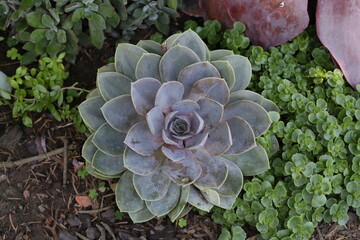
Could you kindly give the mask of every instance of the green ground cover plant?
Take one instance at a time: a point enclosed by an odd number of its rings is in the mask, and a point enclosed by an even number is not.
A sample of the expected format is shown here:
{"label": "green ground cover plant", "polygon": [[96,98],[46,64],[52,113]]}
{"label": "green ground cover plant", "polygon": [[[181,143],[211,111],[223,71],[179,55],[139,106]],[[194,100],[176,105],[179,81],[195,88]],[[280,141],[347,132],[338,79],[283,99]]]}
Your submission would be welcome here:
{"label": "green ground cover plant", "polygon": [[[214,209],[212,218],[224,227],[219,239],[235,239],[234,226],[252,225],[259,231],[258,239],[309,239],[319,222],[336,222],[343,226],[349,218],[348,211],[353,211],[360,217],[360,165],[360,112],[359,85],[355,91],[346,83],[340,70],[335,68],[328,52],[317,39],[314,28],[310,28],[293,40],[278,47],[273,47],[266,51],[258,46],[239,47],[237,51],[248,57],[253,66],[252,89],[275,102],[280,109],[280,118],[272,124],[268,133],[257,141],[267,149],[273,144],[271,137],[276,135],[281,149],[270,157],[271,169],[253,179],[245,181],[243,194],[237,200],[233,209],[224,211],[218,208]],[[227,42],[228,36],[219,31],[215,34],[219,43]],[[208,22],[201,28],[208,28],[214,24]],[[214,38],[205,34],[201,36],[203,39]]]}
{"label": "green ground cover plant", "polygon": [[[7,105],[11,106],[12,112],[12,116],[16,119],[21,119],[23,124],[28,127],[32,127],[33,121],[29,115],[32,111],[39,113],[45,111],[49,111],[56,121],[71,120],[78,131],[85,132],[86,128],[83,124],[76,107],[72,105],[73,100],[81,95],[85,90],[76,87],[76,85],[64,87],[64,83],[68,77],[69,73],[64,69],[63,60],[66,53],[62,53],[55,57],[42,57],[38,62],[38,66],[31,68],[21,65],[17,68],[15,74],[6,78],[6,81],[12,88],[0,88],[0,105]],[[7,56],[13,60],[20,60],[23,56],[18,53],[17,49],[13,48],[7,52]]]}

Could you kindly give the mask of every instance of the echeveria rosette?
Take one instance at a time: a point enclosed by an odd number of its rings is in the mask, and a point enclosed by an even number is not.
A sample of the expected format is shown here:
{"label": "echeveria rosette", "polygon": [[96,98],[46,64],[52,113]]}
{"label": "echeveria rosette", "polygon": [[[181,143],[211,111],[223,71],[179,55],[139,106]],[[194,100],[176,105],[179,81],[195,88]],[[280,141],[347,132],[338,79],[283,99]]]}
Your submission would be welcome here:
{"label": "echeveria rosette", "polygon": [[154,217],[167,215],[174,220],[186,214],[192,205],[207,212],[215,205],[227,209],[231,208],[243,185],[243,176],[255,175],[265,171],[270,167],[266,152],[261,146],[256,144],[256,138],[266,132],[271,123],[268,111],[279,111],[274,103],[253,92],[244,89],[248,86],[251,76],[251,65],[246,57],[234,55],[232,51],[224,50],[209,51],[206,45],[196,33],[189,30],[181,34],[176,34],[168,38],[162,45],[149,40],[141,41],[136,45],[126,44],[119,44],[115,54],[115,62],[99,69],[97,80],[97,87],[79,107],[82,118],[92,132],[83,147],[83,156],[86,160],[88,171],[96,177],[104,179],[121,177],[115,191],[117,205],[122,212],[128,212],[134,222],[144,222]]}

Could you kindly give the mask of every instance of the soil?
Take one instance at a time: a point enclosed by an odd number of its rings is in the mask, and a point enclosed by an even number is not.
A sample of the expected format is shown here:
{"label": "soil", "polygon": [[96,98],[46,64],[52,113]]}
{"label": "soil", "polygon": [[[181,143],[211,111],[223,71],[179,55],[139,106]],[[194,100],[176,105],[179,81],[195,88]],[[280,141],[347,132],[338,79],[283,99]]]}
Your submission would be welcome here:
{"label": "soil", "polygon": [[[80,206],[75,199],[76,196],[88,196],[88,189],[96,189],[101,181],[89,176],[83,179],[76,175],[75,169],[84,161],[81,156],[81,147],[87,136],[78,133],[69,122],[58,122],[46,113],[31,115],[35,124],[33,128],[26,128],[17,120],[11,118],[11,109],[1,106],[0,111],[0,240],[44,240],[51,239],[55,240],[98,239],[102,240],[111,239],[141,240],[206,239],[217,240],[222,227],[211,220],[210,215],[201,216],[194,212],[190,212],[185,218],[188,224],[181,229],[176,223],[171,223],[168,218],[156,218],[146,223],[140,224],[133,224],[127,215],[118,216],[114,196],[111,189],[115,182],[111,181],[105,181],[105,190],[92,200],[92,206],[85,208]],[[94,88],[96,73],[97,69],[107,63],[107,59],[113,56],[116,43],[116,39],[110,39],[105,42],[103,49],[87,48],[82,49],[75,65],[67,66],[70,72],[69,85],[75,82],[79,83],[79,87],[90,89]],[[360,239],[360,221],[350,212],[351,218],[345,229],[340,230],[336,224],[323,223],[319,226],[312,239],[320,240],[327,239]],[[7,168],[4,165],[28,157],[37,156],[60,148],[59,154],[15,167]],[[0,69],[10,75],[16,70],[17,63],[8,63],[5,58],[6,50],[0,43]],[[149,31],[144,31],[142,36],[149,35]],[[73,146],[65,150],[63,146]],[[256,234],[249,238],[256,239]]]}

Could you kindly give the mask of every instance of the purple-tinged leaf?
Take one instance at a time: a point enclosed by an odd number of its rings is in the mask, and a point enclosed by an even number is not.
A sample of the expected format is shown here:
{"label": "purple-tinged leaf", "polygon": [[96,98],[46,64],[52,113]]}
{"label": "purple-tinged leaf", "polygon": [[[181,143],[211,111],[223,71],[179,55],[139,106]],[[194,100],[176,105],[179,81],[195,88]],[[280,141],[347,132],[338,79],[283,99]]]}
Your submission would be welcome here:
{"label": "purple-tinged leaf", "polygon": [[180,82],[175,81],[172,81],[162,84],[158,91],[156,95],[155,102],[155,106],[160,107],[164,113],[166,113],[170,112],[170,107],[174,104],[182,99],[184,91],[184,87],[183,86]]}
{"label": "purple-tinged leaf", "polygon": [[154,106],[155,101],[155,97],[161,85],[161,84],[157,79],[151,78],[142,78],[131,84],[131,95],[132,101],[134,105],[135,110],[141,115],[145,116],[147,112],[149,112]]}
{"label": "purple-tinged leaf", "polygon": [[191,155],[192,155],[191,151],[190,151],[186,149],[181,149],[171,145],[163,145],[161,149],[162,149],[162,151],[165,156],[173,161],[177,161],[184,160],[190,156]]}
{"label": "purple-tinged leaf", "polygon": [[233,143],[232,141],[232,137],[229,125],[224,121],[220,123],[216,126],[216,127],[209,131],[209,135],[207,140],[204,146],[211,155],[216,156],[220,155],[224,153],[231,147]]}
{"label": "purple-tinged leaf", "polygon": [[197,81],[193,86],[189,95],[189,99],[196,101],[197,101],[202,98],[210,98],[224,105],[226,104],[229,98],[229,89],[225,80],[219,78],[211,77],[207,77],[209,78],[204,78]]}
{"label": "purple-tinged leaf", "polygon": [[127,147],[124,152],[124,166],[131,171],[139,175],[148,175],[153,173],[161,164],[164,158],[160,151],[155,152],[152,156],[143,156],[137,153],[131,149]]}
{"label": "purple-tinged leaf", "polygon": [[161,108],[157,107],[155,107],[149,111],[146,116],[147,122],[148,125],[150,130],[153,135],[160,134],[161,132],[165,127],[165,118],[161,110]]}
{"label": "purple-tinged leaf", "polygon": [[194,158],[191,152],[189,150],[190,154],[185,159],[177,161],[167,160],[165,166],[166,164],[167,173],[171,180],[180,185],[188,185],[194,182],[198,179],[200,175],[202,170],[199,164]]}

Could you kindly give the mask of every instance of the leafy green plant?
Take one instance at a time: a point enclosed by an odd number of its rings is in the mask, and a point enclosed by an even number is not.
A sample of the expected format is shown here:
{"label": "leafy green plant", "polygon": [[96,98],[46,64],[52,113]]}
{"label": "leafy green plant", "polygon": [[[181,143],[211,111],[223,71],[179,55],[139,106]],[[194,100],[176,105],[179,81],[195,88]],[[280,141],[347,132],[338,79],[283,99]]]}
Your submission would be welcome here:
{"label": "leafy green plant", "polygon": [[316,38],[314,30],[310,28],[292,41],[267,51],[257,46],[250,46],[245,49],[238,49],[241,53],[249,58],[253,68],[253,74],[250,89],[257,91],[277,104],[280,109],[280,117],[272,125],[268,133],[257,140],[271,155],[272,136],[276,136],[283,151],[273,155],[270,159],[272,169],[250,180],[245,181],[243,194],[236,201],[233,209],[224,211],[218,208],[213,209],[212,219],[226,228],[221,235],[231,239],[231,233],[228,229],[235,225],[242,226],[248,223],[259,230],[259,239],[309,239],[314,230],[321,221],[334,222],[344,226],[348,219],[348,211],[352,210],[360,217],[359,202],[359,162],[360,96],[359,89],[355,92],[344,80],[343,75],[332,63],[329,54]]}
{"label": "leafy green plant", "polygon": [[118,27],[121,21],[120,27],[123,31],[123,39],[130,39],[136,29],[140,27],[147,27],[154,24],[162,33],[168,34],[170,16],[175,18],[179,15],[176,10],[177,8],[177,0],[160,0],[156,1],[144,0],[136,0],[130,1],[122,0],[118,1],[112,0],[63,0],[59,1],[41,0],[6,1],[0,0],[0,7],[0,26],[6,29],[11,27],[9,42],[12,46],[19,42],[23,43],[23,49],[27,51],[21,60],[23,64],[31,63],[38,55],[47,55],[51,57],[55,57],[61,52],[66,52],[66,60],[74,63],[77,54],[79,50],[79,45],[92,45],[98,48],[102,47],[105,37],[105,32],[111,33],[112,29]]}
{"label": "leafy green plant", "polygon": [[256,175],[269,169],[267,153],[255,140],[264,134],[272,123],[269,113],[279,111],[274,103],[258,94],[245,89],[249,83],[251,76],[251,67],[248,59],[227,50],[210,51],[198,35],[191,30],[170,36],[162,45],[150,40],[144,40],[135,45],[125,43],[118,45],[115,55],[115,62],[99,69],[97,80],[97,87],[79,107],[80,114],[92,133],[84,144],[82,154],[85,159],[88,170],[94,176],[103,179],[120,178],[115,191],[117,205],[122,212],[128,212],[134,222],[145,222],[156,216],[168,215],[172,221],[182,217],[194,206],[207,212],[215,205],[229,210],[242,188],[243,176]]}
{"label": "leafy green plant", "polygon": [[178,219],[178,225],[181,229],[182,228],[187,226],[187,220],[183,218],[179,218],[181,219]]}
{"label": "leafy green plant", "polygon": [[83,179],[85,179],[89,174],[87,171],[85,166],[82,166],[77,172],[77,176]]}
{"label": "leafy green plant", "polygon": [[[31,112],[42,112],[48,110],[56,120],[60,121],[66,119],[71,119],[79,131],[84,132],[86,128],[83,124],[80,116],[76,108],[70,106],[74,98],[80,96],[84,89],[75,88],[75,84],[69,87],[64,87],[64,80],[68,77],[68,73],[66,72],[62,63],[65,53],[61,53],[58,57],[51,58],[45,57],[39,60],[37,68],[30,68],[23,66],[17,68],[15,75],[9,76],[6,80],[12,88],[11,92],[7,89],[3,89],[1,90],[2,99],[0,99],[0,104],[5,105],[10,105],[12,109],[12,116],[15,118],[21,118],[24,125],[30,127],[33,125],[32,121],[28,114]],[[16,51],[11,50],[12,53],[8,54],[11,58],[15,54],[19,59],[23,56],[18,56]]]}
{"label": "leafy green plant", "polygon": [[99,192],[98,194],[97,189],[90,189],[88,195],[89,197],[93,199],[94,198],[98,197],[99,196]]}

